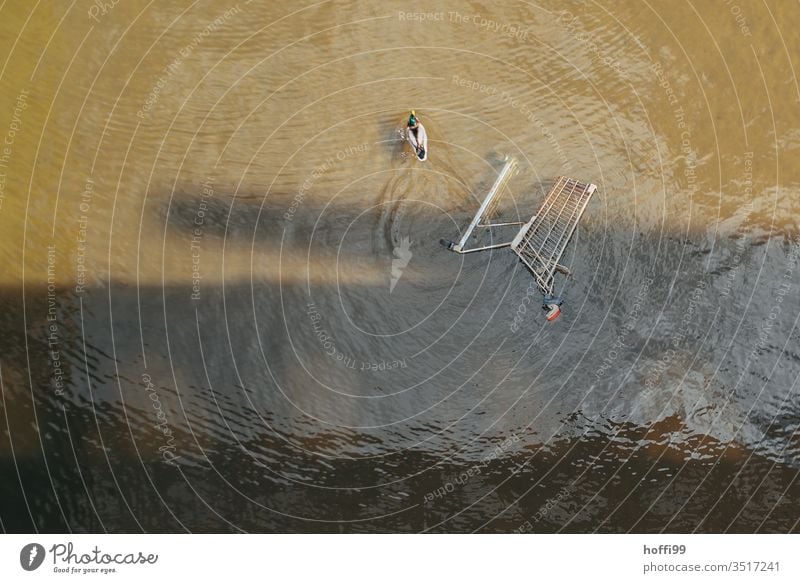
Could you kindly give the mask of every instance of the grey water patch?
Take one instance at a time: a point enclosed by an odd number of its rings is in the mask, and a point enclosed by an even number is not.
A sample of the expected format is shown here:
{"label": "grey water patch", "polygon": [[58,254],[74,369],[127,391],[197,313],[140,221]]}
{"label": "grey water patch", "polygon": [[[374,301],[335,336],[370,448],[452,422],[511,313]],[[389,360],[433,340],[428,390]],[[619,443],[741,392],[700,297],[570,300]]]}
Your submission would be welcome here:
{"label": "grey water patch", "polygon": [[411,237],[403,236],[393,250],[394,259],[392,260],[391,277],[389,292],[391,294],[402,276],[403,272],[408,265],[413,255],[410,249],[412,244]]}

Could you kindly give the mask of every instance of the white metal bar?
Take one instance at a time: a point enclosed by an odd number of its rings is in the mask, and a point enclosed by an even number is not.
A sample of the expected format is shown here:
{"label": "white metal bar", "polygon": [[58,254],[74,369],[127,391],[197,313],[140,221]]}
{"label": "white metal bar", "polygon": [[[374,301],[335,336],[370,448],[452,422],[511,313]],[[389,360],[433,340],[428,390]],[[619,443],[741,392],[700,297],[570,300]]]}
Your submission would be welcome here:
{"label": "white metal bar", "polygon": [[480,221],[484,213],[489,206],[492,200],[498,193],[502,184],[512,168],[515,164],[516,160],[512,158],[507,160],[504,166],[495,182],[466,231],[457,245],[453,246],[452,251],[460,252],[466,244],[470,236]]}
{"label": "white metal bar", "polygon": [[477,225],[477,228],[486,228],[497,227],[508,226],[523,225],[526,223],[523,221],[518,221],[514,222],[495,223],[485,224],[481,224]]}
{"label": "white metal bar", "polygon": [[456,249],[455,246],[450,250],[461,254],[465,254],[475,252],[499,248],[510,247],[512,243],[508,242],[510,243],[505,243],[492,245],[476,248],[464,250],[460,249]]}

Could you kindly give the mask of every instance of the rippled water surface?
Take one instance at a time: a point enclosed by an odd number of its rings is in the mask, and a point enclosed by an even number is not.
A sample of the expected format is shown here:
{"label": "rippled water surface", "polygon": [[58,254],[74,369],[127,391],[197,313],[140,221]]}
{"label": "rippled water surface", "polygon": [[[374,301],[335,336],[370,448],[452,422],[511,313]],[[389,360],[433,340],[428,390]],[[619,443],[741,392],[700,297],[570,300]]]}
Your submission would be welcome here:
{"label": "rippled water surface", "polygon": [[[2,401],[0,524],[5,531],[196,531],[797,532],[800,519],[799,297],[800,115],[798,7],[790,2],[657,3],[435,2],[420,15],[401,2],[209,2],[30,3],[19,0],[0,5],[0,255],[0,374]],[[564,259],[574,275],[557,283],[565,302],[560,320],[547,324],[529,273],[508,249],[468,255],[448,254],[439,239],[457,239],[509,155],[520,167],[501,202],[503,218],[527,221],[559,174],[599,185]],[[430,152],[425,164],[411,158],[399,135],[412,107],[428,129]]]}

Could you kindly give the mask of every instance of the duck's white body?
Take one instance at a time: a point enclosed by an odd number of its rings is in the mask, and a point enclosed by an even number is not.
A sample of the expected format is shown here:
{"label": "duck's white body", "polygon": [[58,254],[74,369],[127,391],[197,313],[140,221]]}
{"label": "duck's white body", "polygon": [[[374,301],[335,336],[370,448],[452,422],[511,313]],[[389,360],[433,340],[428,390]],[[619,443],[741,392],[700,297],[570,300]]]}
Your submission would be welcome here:
{"label": "duck's white body", "polygon": [[428,150],[428,143],[426,130],[422,124],[418,122],[414,128],[408,127],[406,129],[406,138],[414,150],[418,159],[421,161],[427,160]]}

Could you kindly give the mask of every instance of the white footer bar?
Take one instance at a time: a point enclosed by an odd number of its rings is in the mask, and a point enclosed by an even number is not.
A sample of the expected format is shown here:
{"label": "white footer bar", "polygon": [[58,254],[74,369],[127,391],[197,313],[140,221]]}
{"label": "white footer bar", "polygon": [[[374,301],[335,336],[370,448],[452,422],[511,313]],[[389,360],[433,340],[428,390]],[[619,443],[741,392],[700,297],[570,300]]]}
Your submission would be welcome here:
{"label": "white footer bar", "polygon": [[358,583],[404,583],[423,581],[584,581],[588,582],[673,581],[799,581],[798,536],[740,535],[511,535],[60,535],[5,535],[0,538],[0,581],[107,581],[122,582],[187,581],[294,581]]}

